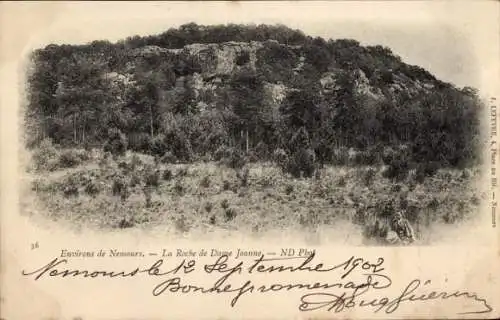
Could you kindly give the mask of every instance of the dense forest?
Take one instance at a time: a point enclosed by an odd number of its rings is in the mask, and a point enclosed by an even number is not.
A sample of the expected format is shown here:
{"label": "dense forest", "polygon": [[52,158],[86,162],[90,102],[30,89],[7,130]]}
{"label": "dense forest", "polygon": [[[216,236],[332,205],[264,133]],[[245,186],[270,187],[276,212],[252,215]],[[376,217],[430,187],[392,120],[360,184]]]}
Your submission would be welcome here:
{"label": "dense forest", "polygon": [[[315,38],[281,25],[235,25],[203,26],[190,23],[157,35],[145,37],[134,36],[119,42],[97,41],[84,45],[51,45],[33,52],[28,84],[29,97],[25,115],[27,146],[32,148],[47,140],[62,147],[101,148],[116,155],[129,150],[154,155],[166,161],[191,162],[203,159],[218,160],[228,153],[241,155],[257,161],[271,159],[281,152],[296,159],[295,164],[308,156],[321,164],[371,164],[393,161],[417,163],[432,163],[440,167],[465,167],[477,163],[481,104],[475,89],[469,87],[461,88],[439,80],[422,68],[406,64],[388,48],[380,46],[363,46],[355,40]],[[395,159],[388,150],[400,150],[405,159]]]}

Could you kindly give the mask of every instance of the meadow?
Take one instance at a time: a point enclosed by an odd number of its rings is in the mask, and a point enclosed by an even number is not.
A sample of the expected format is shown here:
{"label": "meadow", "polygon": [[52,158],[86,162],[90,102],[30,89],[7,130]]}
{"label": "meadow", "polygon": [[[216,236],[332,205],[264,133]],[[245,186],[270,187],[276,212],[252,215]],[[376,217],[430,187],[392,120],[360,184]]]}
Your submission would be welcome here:
{"label": "meadow", "polygon": [[111,156],[99,150],[68,149],[64,150],[54,149],[33,154],[26,176],[28,186],[23,195],[23,213],[30,215],[36,215],[52,221],[64,222],[76,229],[83,228],[110,230],[134,228],[143,229],[161,228],[164,232],[180,236],[195,232],[214,235],[229,232],[258,236],[271,232],[290,231],[302,232],[310,238],[320,232],[342,232],[337,238],[333,233],[330,239],[346,241],[345,237],[364,238],[365,243],[370,243],[366,230],[373,216],[382,211],[403,209],[416,232],[419,245],[432,242],[432,227],[438,225],[453,225],[473,219],[485,194],[474,185],[480,174],[479,168],[455,169],[438,169],[429,176],[419,178],[415,170],[410,170],[402,180],[387,179],[387,165],[362,166],[326,166],[319,168],[314,176],[308,178],[292,177],[273,162],[248,162],[241,168],[235,170],[221,161],[198,161],[191,163],[163,163],[151,156],[129,151],[122,156]]}

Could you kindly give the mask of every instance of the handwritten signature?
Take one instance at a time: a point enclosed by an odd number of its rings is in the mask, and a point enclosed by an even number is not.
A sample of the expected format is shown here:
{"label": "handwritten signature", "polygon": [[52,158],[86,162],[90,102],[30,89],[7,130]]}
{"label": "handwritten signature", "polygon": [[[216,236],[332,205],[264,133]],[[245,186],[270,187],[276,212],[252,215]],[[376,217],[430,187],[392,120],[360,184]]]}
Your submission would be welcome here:
{"label": "handwritten signature", "polygon": [[[151,266],[144,268],[137,267],[129,271],[122,271],[63,269],[61,267],[68,264],[68,260],[56,258],[44,266],[31,272],[22,271],[22,276],[32,276],[36,282],[44,277],[127,278],[145,274],[150,277],[169,277],[153,287],[152,296],[158,296],[168,293],[178,294],[199,293],[204,294],[215,293],[219,294],[226,293],[234,295],[229,305],[234,308],[242,296],[249,294],[298,290],[314,291],[300,297],[299,311],[325,310],[337,313],[354,308],[371,307],[375,313],[383,311],[387,314],[394,313],[404,303],[414,303],[441,299],[464,298],[475,302],[478,307],[476,311],[458,312],[458,314],[477,314],[488,313],[493,310],[486,300],[473,293],[467,291],[441,292],[432,291],[424,293],[420,290],[430,284],[431,280],[412,279],[401,293],[392,298],[380,295],[371,296],[367,293],[378,293],[392,286],[392,279],[383,273],[384,258],[378,258],[375,263],[353,256],[338,265],[326,266],[321,263],[313,263],[315,252],[305,257],[267,258],[263,255],[246,267],[242,261],[231,265],[228,255],[222,255],[213,263],[203,265],[203,271],[208,274],[220,274],[219,278],[209,288],[186,283],[182,276],[186,276],[196,270],[196,261],[185,259],[171,267],[164,266],[167,262],[162,259],[155,261]],[[329,272],[338,277],[338,281],[330,283],[278,283],[257,285],[250,280],[243,280],[238,286],[230,282],[234,274],[280,273],[285,272]]]}

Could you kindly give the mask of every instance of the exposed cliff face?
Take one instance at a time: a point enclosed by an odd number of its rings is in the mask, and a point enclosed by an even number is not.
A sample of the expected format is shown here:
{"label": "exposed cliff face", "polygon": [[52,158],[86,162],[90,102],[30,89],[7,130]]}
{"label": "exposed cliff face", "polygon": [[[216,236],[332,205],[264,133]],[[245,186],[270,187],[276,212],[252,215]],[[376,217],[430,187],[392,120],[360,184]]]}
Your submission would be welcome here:
{"label": "exposed cliff face", "polygon": [[[192,87],[199,105],[203,108],[211,106],[224,89],[227,78],[243,69],[258,73],[259,51],[270,45],[281,47],[294,53],[287,58],[293,73],[296,76],[306,72],[307,59],[302,47],[297,45],[291,46],[280,44],[273,40],[262,42],[231,42],[202,44],[198,43],[187,45],[180,49],[172,49],[155,46],[145,46],[131,51],[130,56],[137,58],[161,58],[175,57],[195,60],[201,69],[189,75],[187,79],[183,76],[177,78],[176,87],[183,86],[187,83]],[[365,72],[357,67],[350,71],[354,76],[355,92],[377,100],[388,94],[393,95],[404,93],[411,97],[423,92],[434,89],[435,85],[432,80],[426,80],[412,79],[400,71],[390,70],[390,74],[376,70],[369,78]],[[274,81],[267,79],[265,83],[264,93],[264,103],[271,107],[277,107],[293,87],[289,84],[284,84],[280,81]],[[325,93],[339,88],[337,78],[344,70],[336,65],[336,59],[332,59],[329,69],[321,75],[318,81]],[[133,66],[129,74],[119,75],[114,74],[115,82],[119,77],[131,84],[130,80],[133,76]]]}

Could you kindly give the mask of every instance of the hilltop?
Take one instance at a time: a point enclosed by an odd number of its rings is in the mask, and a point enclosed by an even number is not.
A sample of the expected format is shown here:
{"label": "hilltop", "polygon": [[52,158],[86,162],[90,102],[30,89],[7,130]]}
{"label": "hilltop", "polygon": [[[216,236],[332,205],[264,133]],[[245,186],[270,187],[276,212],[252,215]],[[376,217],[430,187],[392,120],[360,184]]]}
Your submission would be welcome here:
{"label": "hilltop", "polygon": [[479,130],[478,115],[481,106],[475,90],[468,87],[460,89],[438,79],[422,68],[406,64],[388,48],[380,46],[362,46],[357,41],[348,39],[328,40],[306,36],[300,31],[281,26],[202,26],[187,24],[159,35],[147,37],[132,37],[114,44],[104,41],[95,41],[87,45],[50,45],[33,53],[33,71],[29,77],[30,97],[26,113],[29,125],[28,145],[36,145],[45,137],[62,146],[87,146],[101,147],[115,135],[123,135],[129,149],[161,156],[168,152],[185,161],[206,156],[211,158],[220,146],[255,152],[259,158],[265,158],[279,148],[291,153],[296,152],[296,140],[310,147],[323,162],[333,162],[335,148],[378,151],[383,146],[408,146],[415,161],[435,161],[444,166],[468,165],[475,160]]}

